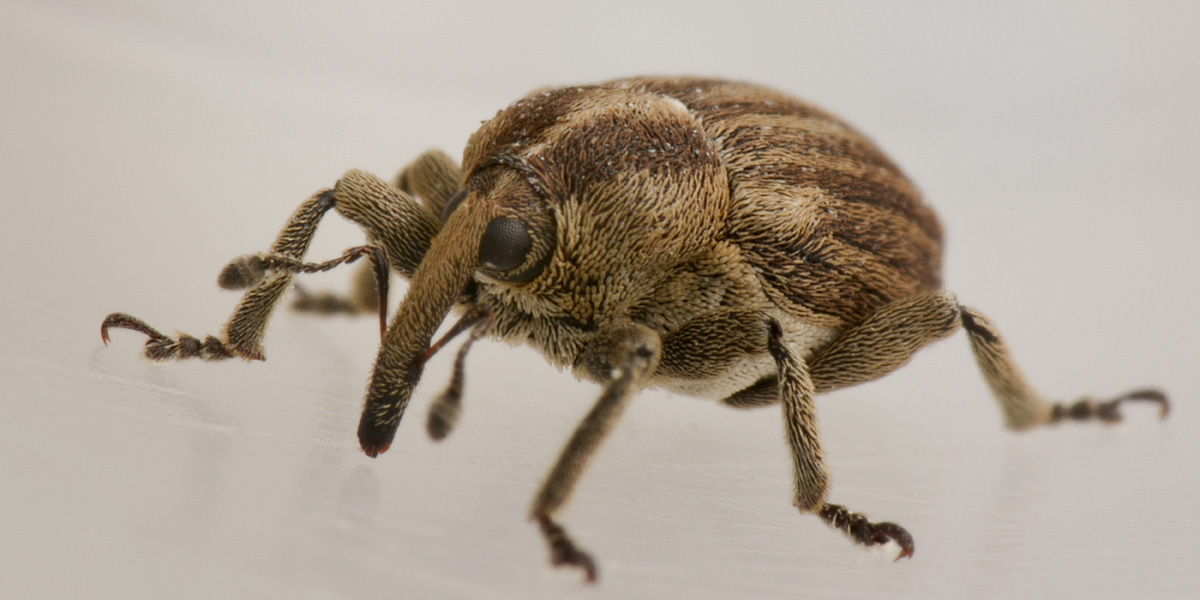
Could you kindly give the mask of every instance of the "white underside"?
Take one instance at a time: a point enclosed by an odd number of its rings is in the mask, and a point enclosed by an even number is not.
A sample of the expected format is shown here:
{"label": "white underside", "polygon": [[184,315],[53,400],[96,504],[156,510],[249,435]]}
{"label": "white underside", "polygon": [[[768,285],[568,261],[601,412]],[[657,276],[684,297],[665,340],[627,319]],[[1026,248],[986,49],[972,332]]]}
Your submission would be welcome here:
{"label": "white underside", "polygon": [[[656,387],[680,394],[703,398],[722,399],[744,389],[777,371],[775,360],[766,352],[758,356],[745,358],[734,363],[724,372],[716,377],[701,379],[670,378],[658,379],[653,383]],[[813,325],[777,309],[770,313],[783,327],[785,340],[792,350],[807,359],[814,350],[830,342],[837,334],[836,330]]]}

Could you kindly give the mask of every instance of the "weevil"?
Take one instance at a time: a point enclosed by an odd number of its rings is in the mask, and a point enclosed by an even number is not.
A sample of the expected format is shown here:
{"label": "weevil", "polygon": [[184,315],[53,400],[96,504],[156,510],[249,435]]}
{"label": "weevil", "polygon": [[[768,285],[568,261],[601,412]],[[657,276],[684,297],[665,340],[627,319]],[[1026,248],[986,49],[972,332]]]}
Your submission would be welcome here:
{"label": "weevil", "polygon": [[[1027,383],[993,323],[941,286],[942,229],[939,220],[904,173],[865,136],[818,107],[755,84],[696,78],[635,78],[537,92],[501,110],[470,137],[460,162],[431,150],[404,169],[393,184],[355,169],[299,206],[267,252],[235,258],[218,277],[221,287],[247,290],[220,337],[167,336],[132,316],[114,312],[101,325],[106,344],[110,327],[131,328],[149,336],[142,353],[150,359],[264,359],[262,339],[269,316],[296,276],[368,257],[373,266],[355,301],[304,295],[300,305],[314,310],[378,310],[382,337],[357,434],[363,451],[372,458],[388,450],[428,358],[456,334],[470,332],[456,359],[451,382],[429,411],[428,432],[437,440],[449,433],[461,409],[463,359],[472,342],[482,337],[529,344],[553,364],[601,386],[600,397],[570,438],[534,499],[530,514],[546,539],[552,564],[580,568],[588,581],[596,580],[596,564],[557,521],[588,462],[638,390],[653,388],[713,399],[737,409],[780,405],[792,459],[793,503],[863,545],[896,543],[899,558],[912,556],[916,545],[903,526],[872,520],[828,500],[830,477],[821,445],[814,396],[880,378],[905,364],[921,348],[962,328],[1009,429],[1022,430],[1070,419],[1120,421],[1119,405],[1132,399],[1156,402],[1165,418],[1169,404],[1162,391],[1141,388],[1104,401],[1049,402]],[[362,227],[369,243],[323,264],[303,261],[321,217],[332,209]],[[389,269],[411,283],[390,325],[385,320]],[[462,316],[440,341],[432,338],[452,309]]]}

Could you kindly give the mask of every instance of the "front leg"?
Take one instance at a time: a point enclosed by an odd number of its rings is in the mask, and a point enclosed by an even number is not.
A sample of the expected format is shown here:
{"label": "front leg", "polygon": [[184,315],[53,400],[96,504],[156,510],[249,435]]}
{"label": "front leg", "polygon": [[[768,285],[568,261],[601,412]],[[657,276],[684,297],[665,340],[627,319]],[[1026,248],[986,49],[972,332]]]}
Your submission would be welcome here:
{"label": "front leg", "polygon": [[536,520],[549,546],[552,564],[556,566],[571,566],[583,569],[587,582],[594,582],[596,578],[595,562],[588,553],[578,547],[553,517],[565,504],[588,463],[627,405],[628,401],[658,365],[661,345],[658,334],[643,325],[629,324],[600,333],[586,348],[578,366],[593,378],[604,383],[604,389],[592,410],[579,425],[563,450],[536,497],[531,512],[531,519]]}
{"label": "front leg", "polygon": [[377,266],[385,262],[402,275],[411,276],[441,226],[431,213],[407,194],[376,177],[360,171],[348,171],[333,188],[313,195],[293,213],[267,253],[234,259],[221,273],[218,284],[227,288],[248,288],[221,336],[208,336],[203,340],[184,334],[172,337],[162,334],[141,320],[122,313],[109,314],[101,326],[102,339],[107,343],[109,328],[130,328],[150,336],[142,353],[152,360],[187,358],[226,359],[236,356],[251,360],[263,360],[262,341],[270,316],[297,273],[334,262],[343,263],[346,259],[308,265],[302,262],[318,226],[325,214],[332,209],[361,226],[374,247],[381,248],[385,261],[374,261]]}
{"label": "front leg", "polygon": [[[419,207],[438,224],[445,221],[445,207],[461,186],[462,175],[459,165],[453,158],[438,150],[428,150],[403,169],[397,177],[394,186],[412,199],[420,199]],[[367,268],[356,273],[349,293],[343,294],[324,290],[310,292],[297,285],[298,297],[291,307],[297,311],[321,314],[359,314],[380,312],[376,283],[379,279]],[[397,221],[386,214],[383,209],[376,207],[372,197],[379,194],[370,187],[378,187],[381,182],[374,182],[372,186],[356,186],[356,195],[366,201],[357,203],[343,202],[344,213],[372,234],[393,236],[397,233],[402,235],[387,243],[397,248],[408,239],[403,223],[414,215],[403,216],[393,225],[388,221]],[[413,255],[416,261],[406,265],[399,265],[398,269],[403,276],[410,278],[424,251],[423,246]],[[414,212],[419,206],[414,202],[401,208],[405,211]]]}
{"label": "front leg", "polygon": [[[107,345],[109,328],[124,328],[141,332],[149,337],[143,349],[143,355],[152,360],[165,360],[179,358],[203,358],[209,360],[227,359],[237,356],[250,360],[264,360],[261,341],[268,319],[278,300],[292,281],[292,274],[282,273],[259,282],[246,292],[227,324],[223,336],[207,335],[203,342],[191,335],[181,334],[173,338],[163,334],[139,319],[123,313],[114,313],[107,316],[101,327],[102,339]],[[317,226],[325,214],[334,204],[331,191],[323,191],[313,195],[295,210],[271,247],[270,254],[301,260],[309,247]],[[224,279],[230,267],[226,266],[219,279]]]}

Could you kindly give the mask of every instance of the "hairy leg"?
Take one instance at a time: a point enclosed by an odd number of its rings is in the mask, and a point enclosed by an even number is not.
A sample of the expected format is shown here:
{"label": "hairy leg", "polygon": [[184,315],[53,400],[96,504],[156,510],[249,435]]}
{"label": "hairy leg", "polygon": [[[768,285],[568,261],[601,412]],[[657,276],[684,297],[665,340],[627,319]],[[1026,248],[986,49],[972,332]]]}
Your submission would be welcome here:
{"label": "hairy leg", "polygon": [[594,561],[589,554],[578,547],[553,517],[564,506],[590,459],[615,424],[631,397],[641,386],[645,378],[656,369],[661,352],[658,336],[651,330],[641,325],[629,325],[601,333],[585,352],[582,367],[596,379],[604,383],[604,388],[594,407],[580,424],[563,450],[536,497],[531,510],[531,519],[537,521],[550,549],[552,564],[572,566],[583,570],[587,581],[595,582],[597,572]]}
{"label": "hairy leg", "polygon": [[[449,199],[461,187],[461,171],[456,161],[440,150],[429,150],[405,167],[397,177],[394,186],[413,198],[419,199],[428,216],[437,224],[443,222],[443,212]],[[365,267],[356,273],[349,294],[343,294],[327,291],[309,291],[297,286],[298,298],[291,306],[295,310],[320,314],[356,314],[380,312],[376,284],[377,278]],[[372,216],[375,211],[369,202],[359,208],[346,201],[346,212],[356,214],[350,217],[369,231],[383,232],[386,228],[380,221],[403,223],[407,219]],[[406,277],[410,277],[424,250],[414,253],[418,256],[412,267],[399,270]],[[390,245],[398,248],[405,242],[403,238],[391,240]],[[376,191],[367,189],[356,195],[369,198]]]}
{"label": "hairy leg", "polygon": [[787,347],[778,323],[771,321],[768,347],[778,366],[778,387],[789,444],[792,452],[795,489],[794,505],[803,512],[815,513],[831,526],[844,532],[855,542],[869,546],[894,541],[902,548],[897,558],[912,556],[915,548],[911,535],[900,526],[890,522],[874,523],[842,506],[825,502],[829,484],[829,476],[821,446],[814,402],[816,393],[810,371],[804,361]]}
{"label": "hairy leg", "polygon": [[961,321],[967,332],[976,361],[994,395],[1000,403],[1008,427],[1019,431],[1039,425],[1057,423],[1063,420],[1099,420],[1103,422],[1116,422],[1122,419],[1119,408],[1126,401],[1149,401],[1160,405],[1160,417],[1166,417],[1169,412],[1169,402],[1165,394],[1158,390],[1148,388],[1133,390],[1109,399],[1101,400],[1085,397],[1071,403],[1052,403],[1045,401],[1035,389],[1028,384],[999,333],[983,314],[973,308],[961,307]]}
{"label": "hairy leg", "polygon": [[396,187],[411,195],[420,198],[430,215],[444,222],[444,214],[447,203],[452,196],[461,189],[462,183],[461,169],[455,160],[440,150],[430,150],[425,152],[404,169],[398,176],[395,183]]}
{"label": "hairy leg", "polygon": [[[261,254],[278,265],[291,264],[300,265],[323,216],[331,208],[363,227],[371,244],[380,248],[389,265],[404,276],[411,276],[441,224],[410,196],[380,179],[360,171],[350,171],[343,176],[333,188],[315,194],[298,207],[279,234],[268,252]],[[102,338],[107,342],[109,328],[128,328],[150,336],[142,353],[152,360],[183,358],[225,359],[236,356],[251,360],[262,360],[265,356],[261,342],[270,316],[299,269],[273,269],[246,291],[220,336],[207,336],[203,341],[184,333],[173,338],[162,334],[140,320],[122,313],[114,313],[106,318],[101,327]],[[221,282],[236,281],[246,263],[246,257],[240,257],[222,271]]]}
{"label": "hairy leg", "polygon": [[952,334],[961,324],[966,330],[981,371],[998,401],[1010,428],[1019,429],[1071,419],[1120,420],[1119,405],[1131,400],[1158,402],[1165,417],[1168,407],[1165,395],[1155,390],[1136,390],[1103,402],[1086,398],[1072,404],[1046,402],[1026,381],[995,328],[977,310],[959,306],[953,293],[934,291],[886,305],[859,324],[848,329],[807,363],[790,353],[773,328],[771,350],[779,366],[779,375],[762,380],[724,400],[729,405],[741,407],[759,406],[782,401],[795,463],[796,503],[802,510],[816,512],[823,520],[866,546],[895,540],[901,547],[900,557],[911,556],[915,545],[907,531],[893,523],[873,523],[841,506],[824,502],[827,484],[811,395],[877,379],[907,363],[921,347]]}
{"label": "hairy leg", "polygon": [[469,328],[470,333],[456,354],[450,381],[442,392],[434,401],[428,414],[426,426],[428,435],[435,440],[444,439],[457,423],[462,411],[462,400],[464,384],[464,368],[466,356],[474,342],[485,335],[493,322],[492,314],[485,309],[477,305],[465,313],[459,320],[426,354],[425,361],[451,339]]}
{"label": "hairy leg", "polygon": [[[941,291],[916,296],[887,305],[844,333],[810,360],[810,372],[818,394],[875,380],[906,364],[916,352],[926,345],[949,336],[961,326],[965,329],[980,370],[1002,409],[1008,428],[1020,429],[1067,420],[1097,420],[1112,422],[1121,420],[1118,406],[1129,401],[1147,401],[1159,404],[1161,415],[1165,417],[1169,409],[1167,398],[1162,392],[1152,389],[1137,389],[1106,400],[1087,398],[1068,403],[1050,403],[1043,399],[1024,377],[999,333],[983,314],[972,308],[960,306],[952,293]],[[778,401],[778,379],[770,376],[722,400],[728,405],[744,408],[768,405]]]}

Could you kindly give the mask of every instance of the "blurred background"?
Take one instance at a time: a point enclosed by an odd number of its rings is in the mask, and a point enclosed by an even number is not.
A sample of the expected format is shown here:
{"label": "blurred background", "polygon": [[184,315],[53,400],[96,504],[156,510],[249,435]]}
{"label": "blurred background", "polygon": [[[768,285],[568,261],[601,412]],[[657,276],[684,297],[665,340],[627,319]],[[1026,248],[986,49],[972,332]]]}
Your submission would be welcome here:
{"label": "blurred background", "polygon": [[[5,187],[0,239],[0,583],[8,597],[588,598],[985,597],[1193,598],[1200,587],[1197,379],[1200,146],[1200,8],[1185,2],[1010,2],[994,6],[949,2],[430,3],[215,0],[210,2],[5,0],[0,3],[0,169]],[[217,333],[238,299],[213,285],[217,272],[233,256],[265,249],[294,206],[353,167],[388,177],[428,147],[457,154],[478,124],[533,88],[590,82],[635,74],[712,75],[763,83],[819,103],[873,137],[921,186],[947,228],[946,286],[997,322],[1032,381],[1049,396],[1108,395],[1150,383],[1170,391],[1175,411],[1161,423],[1153,407],[1129,406],[1121,426],[1069,425],[1021,434],[1006,432],[960,334],[923,351],[910,366],[879,382],[822,397],[819,408],[836,503],[906,526],[917,542],[915,558],[892,565],[893,549],[865,551],[791,507],[789,463],[778,410],[735,411],[694,399],[647,391],[634,402],[581,485],[562,521],[600,562],[601,582],[594,590],[547,566],[544,545],[525,515],[537,485],[598,390],[555,371],[530,350],[481,343],[469,359],[464,419],[448,440],[435,444],[422,431],[428,403],[447,379],[450,354],[431,364],[392,449],[375,461],[362,456],[353,433],[379,336],[373,318],[313,318],[281,310],[267,334],[267,362],[149,364],[138,357],[144,337],[119,330],[103,348],[98,325],[109,311],[129,312],[168,332]],[[363,240],[357,229],[331,216],[322,226],[309,257],[328,259]],[[350,271],[305,278],[310,288],[345,288]]]}

